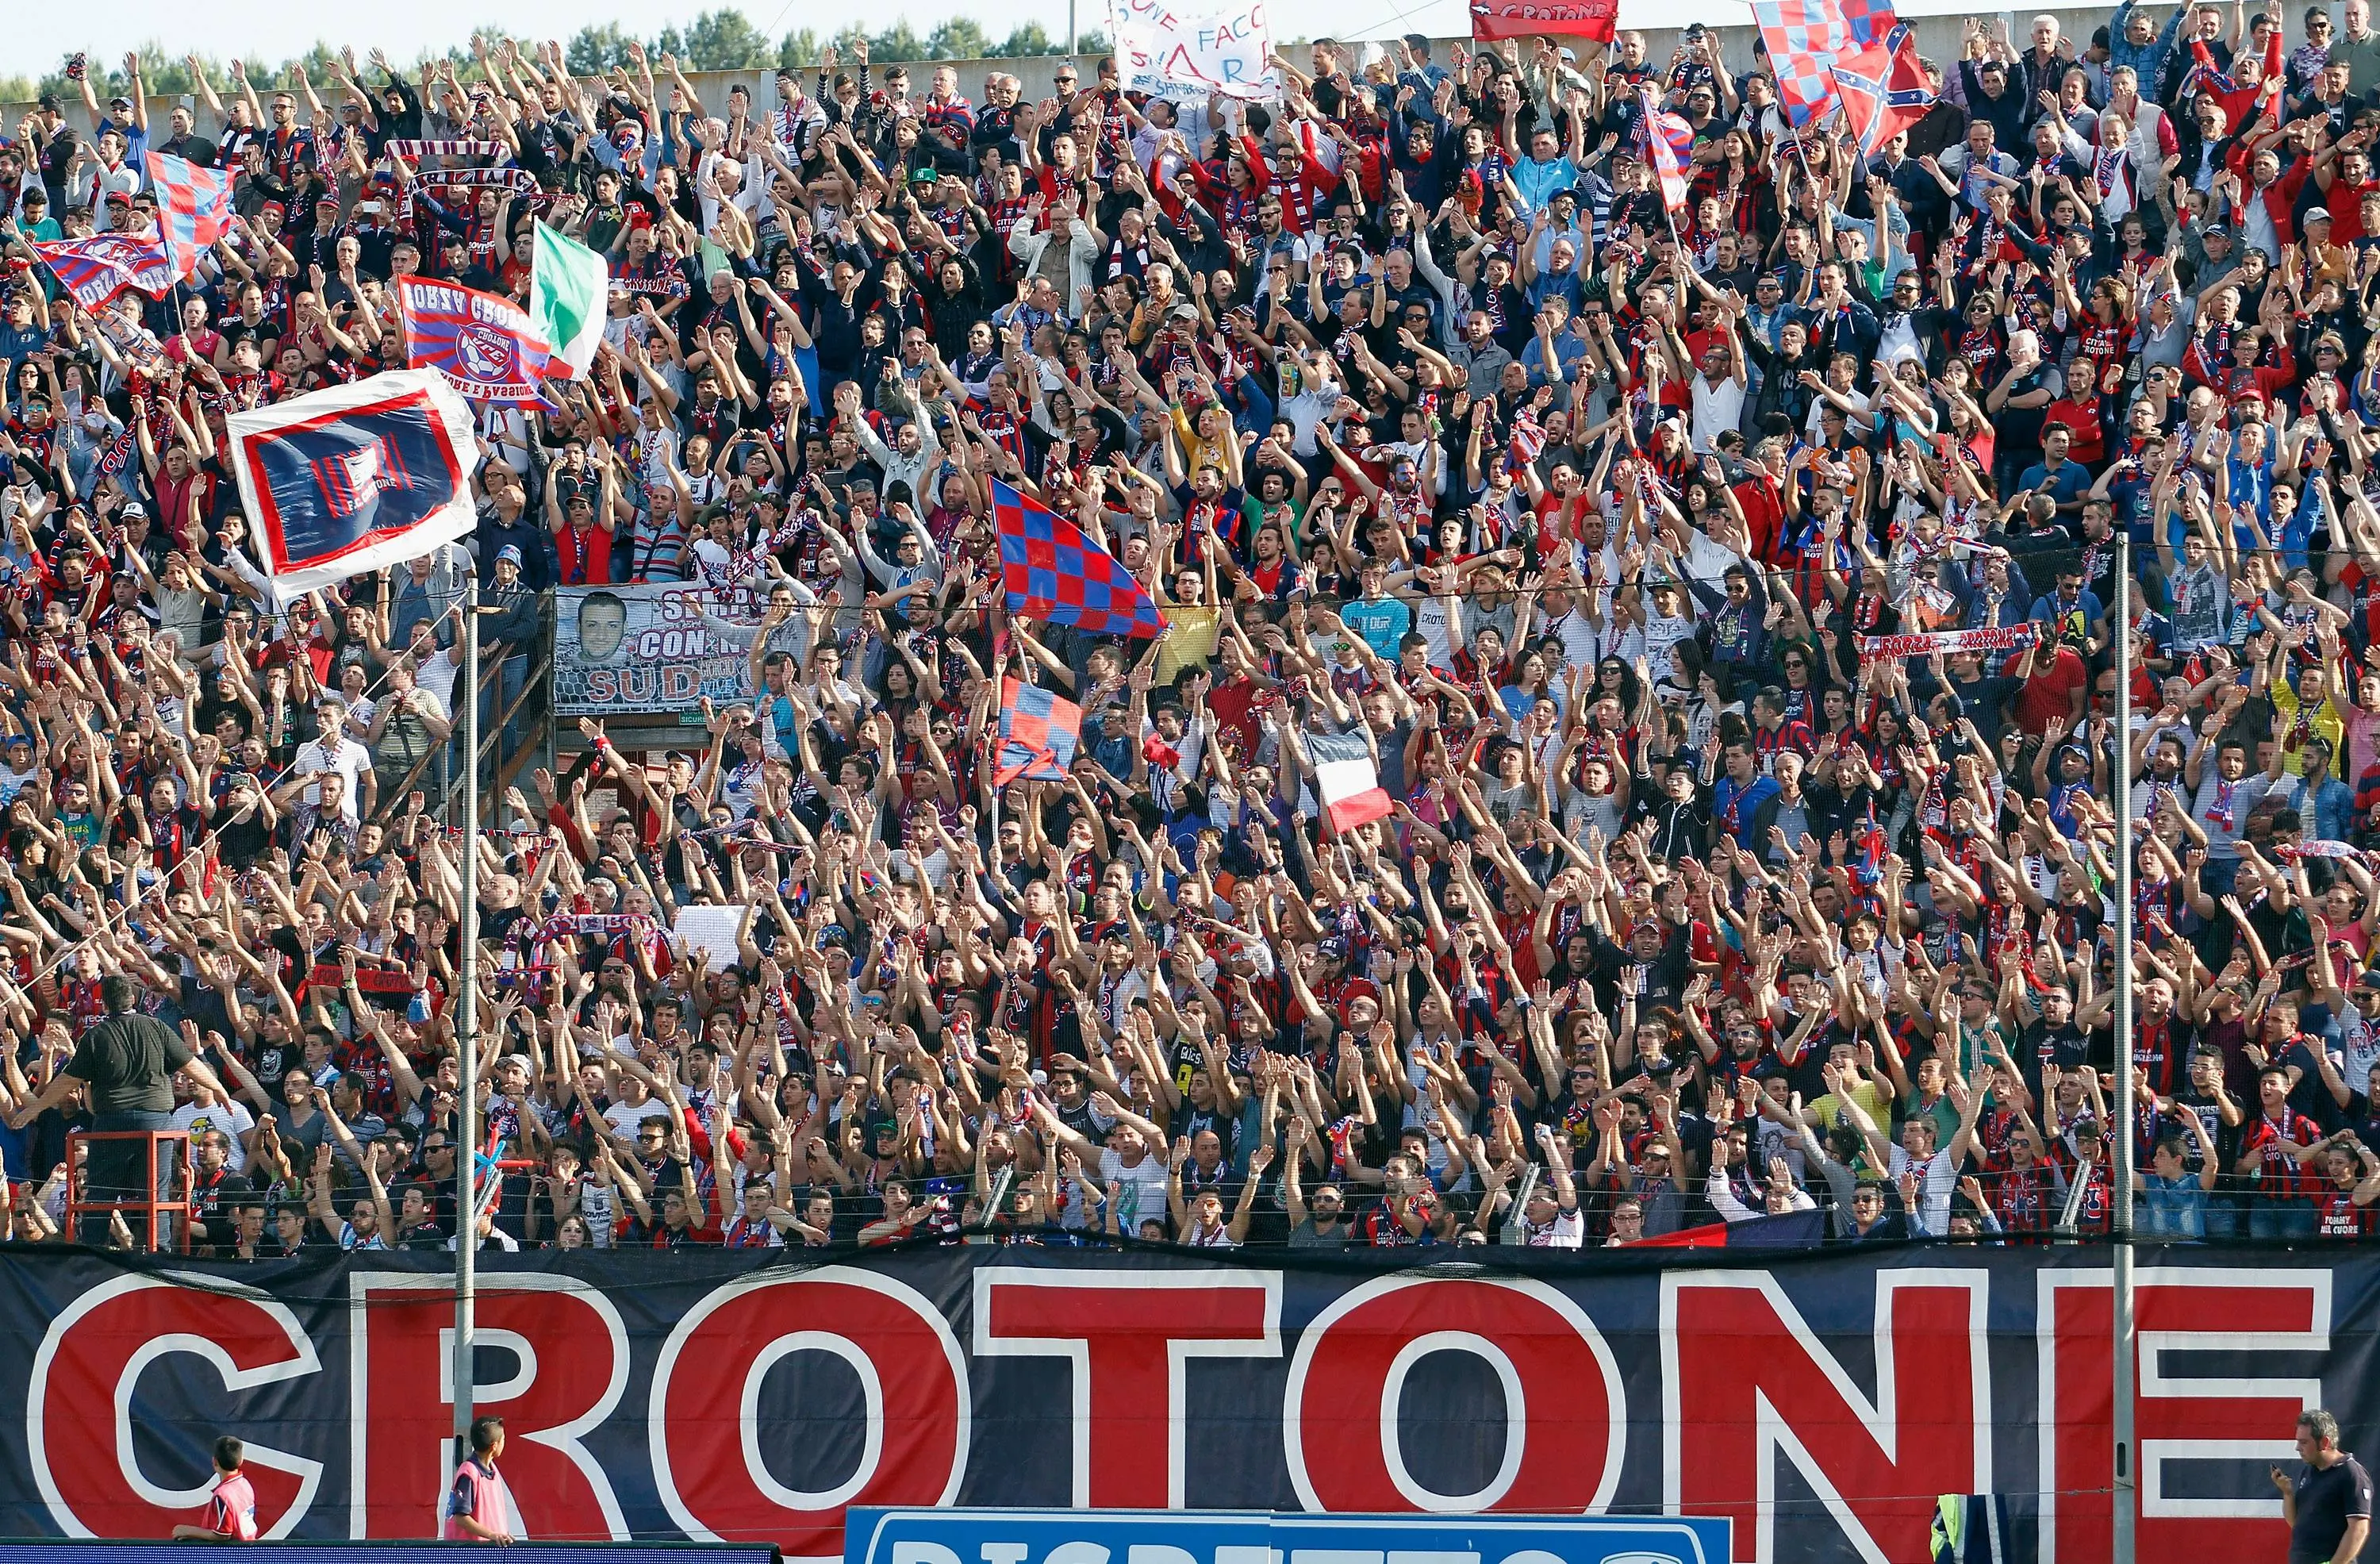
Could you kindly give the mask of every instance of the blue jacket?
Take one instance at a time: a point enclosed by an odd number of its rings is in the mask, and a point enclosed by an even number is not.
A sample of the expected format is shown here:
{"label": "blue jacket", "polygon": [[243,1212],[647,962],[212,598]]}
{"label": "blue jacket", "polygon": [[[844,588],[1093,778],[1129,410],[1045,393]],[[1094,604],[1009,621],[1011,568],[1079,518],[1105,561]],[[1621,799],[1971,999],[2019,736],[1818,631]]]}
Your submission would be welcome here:
{"label": "blue jacket", "polygon": [[2117,8],[2109,23],[2109,71],[2128,65],[2135,67],[2142,97],[2155,99],[2168,62],[2175,48],[2188,6],[2179,6],[2155,38],[2148,45],[2131,45],[2124,36],[2134,7],[2133,0],[2126,0]]}

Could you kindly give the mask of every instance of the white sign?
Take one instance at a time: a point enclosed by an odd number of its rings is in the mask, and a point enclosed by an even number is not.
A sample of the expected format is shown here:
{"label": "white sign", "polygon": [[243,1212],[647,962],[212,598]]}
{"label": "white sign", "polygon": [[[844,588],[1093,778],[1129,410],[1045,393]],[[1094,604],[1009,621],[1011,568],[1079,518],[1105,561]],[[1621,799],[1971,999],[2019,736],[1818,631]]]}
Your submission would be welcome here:
{"label": "white sign", "polygon": [[688,958],[698,951],[708,951],[710,956],[710,971],[717,971],[740,963],[737,938],[747,910],[743,905],[719,906],[699,905],[680,908],[674,932],[684,944]]}
{"label": "white sign", "polygon": [[1277,97],[1281,84],[1270,62],[1271,47],[1265,0],[1111,0],[1111,32],[1125,90],[1159,96],[1179,96],[1184,89],[1201,95],[1219,92],[1233,97],[1269,100]]}

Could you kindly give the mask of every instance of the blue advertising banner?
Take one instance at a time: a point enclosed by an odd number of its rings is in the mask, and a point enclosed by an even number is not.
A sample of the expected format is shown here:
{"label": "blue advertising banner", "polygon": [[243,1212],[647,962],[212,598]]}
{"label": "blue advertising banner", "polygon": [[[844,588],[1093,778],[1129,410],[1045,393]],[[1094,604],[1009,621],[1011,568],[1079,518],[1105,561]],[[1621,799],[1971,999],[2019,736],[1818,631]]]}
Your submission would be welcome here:
{"label": "blue advertising banner", "polygon": [[1456,1515],[1337,1515],[1160,1510],[882,1509],[853,1508],[846,1525],[844,1564],[967,1564],[993,1558],[1009,1564],[1728,1564],[1730,1524],[1716,1519]]}
{"label": "blue advertising banner", "polygon": [[[1454,1250],[1257,1255],[1013,1245],[853,1252],[580,1252],[486,1256],[478,1303],[480,1407],[508,1420],[504,1470],[530,1540],[769,1543],[794,1559],[844,1560],[846,1512],[1014,1505],[1127,1536],[1131,1512],[1189,1511],[1198,1539],[1161,1545],[1214,1564],[1235,1529],[1350,1535],[1379,1516],[1420,1516],[1474,1537],[1460,1548],[1364,1543],[1360,1554],[1477,1553],[1482,1564],[1585,1564],[1585,1537],[1519,1549],[1462,1515],[1723,1519],[1733,1560],[1915,1564],[1929,1559],[1938,1515],[1986,1515],[1998,1564],[2102,1564],[2110,1545],[2111,1305],[2107,1252],[2084,1246],[1550,1252]],[[242,1266],[18,1248],[0,1251],[0,1537],[163,1538],[204,1505],[213,1438],[240,1436],[263,1530],[288,1541],[427,1538],[448,1475],[449,1256],[315,1252]],[[2265,1463],[2290,1461],[2297,1412],[2327,1404],[2366,1460],[2380,1451],[2379,1264],[2362,1247],[2144,1249],[2137,1276],[2140,1543],[2143,1558],[2278,1558],[2288,1539]],[[1094,1564],[1089,1555],[969,1550],[920,1532],[965,1564]]]}

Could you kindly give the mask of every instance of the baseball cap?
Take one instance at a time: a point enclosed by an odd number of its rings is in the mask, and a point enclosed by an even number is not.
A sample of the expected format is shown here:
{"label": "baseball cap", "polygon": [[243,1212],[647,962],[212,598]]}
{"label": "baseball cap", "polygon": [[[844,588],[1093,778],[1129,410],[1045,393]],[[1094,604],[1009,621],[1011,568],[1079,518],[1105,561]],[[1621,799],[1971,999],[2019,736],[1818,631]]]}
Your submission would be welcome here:
{"label": "baseball cap", "polygon": [[148,513],[144,505],[138,501],[132,501],[124,506],[119,515],[126,519],[139,518],[146,519]]}

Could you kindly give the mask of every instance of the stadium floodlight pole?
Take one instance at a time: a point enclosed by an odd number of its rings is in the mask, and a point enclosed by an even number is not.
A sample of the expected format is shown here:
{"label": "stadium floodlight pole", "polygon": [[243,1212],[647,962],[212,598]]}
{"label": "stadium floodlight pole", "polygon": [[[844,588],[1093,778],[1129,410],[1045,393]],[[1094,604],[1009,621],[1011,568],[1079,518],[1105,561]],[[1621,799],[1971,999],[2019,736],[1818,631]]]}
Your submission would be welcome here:
{"label": "stadium floodlight pole", "polygon": [[1076,0],[1069,0],[1068,10],[1068,37],[1066,53],[1071,57],[1078,52],[1078,37],[1076,20],[1077,5]]}
{"label": "stadium floodlight pole", "polygon": [[2113,801],[2117,846],[2114,944],[2115,1122],[2110,1139],[2113,1318],[2113,1564],[2134,1564],[2138,1488],[2134,1411],[2133,1179],[2136,1147],[2133,1024],[2134,849],[2130,775],[2132,663],[2131,611],[2133,592],[2130,539],[2119,535],[2116,566],[2116,695],[2113,728]]}
{"label": "stadium floodlight pole", "polygon": [[477,856],[480,841],[480,660],[477,576],[465,583],[461,603],[465,660],[461,685],[467,693],[465,719],[466,776],[464,780],[459,973],[453,1014],[459,1066],[459,1105],[455,1136],[459,1186],[456,1197],[455,1325],[452,1373],[456,1460],[468,1459],[468,1433],[474,1413],[473,1376],[478,1203],[476,1182],[478,1146],[476,1088],[479,916]]}

